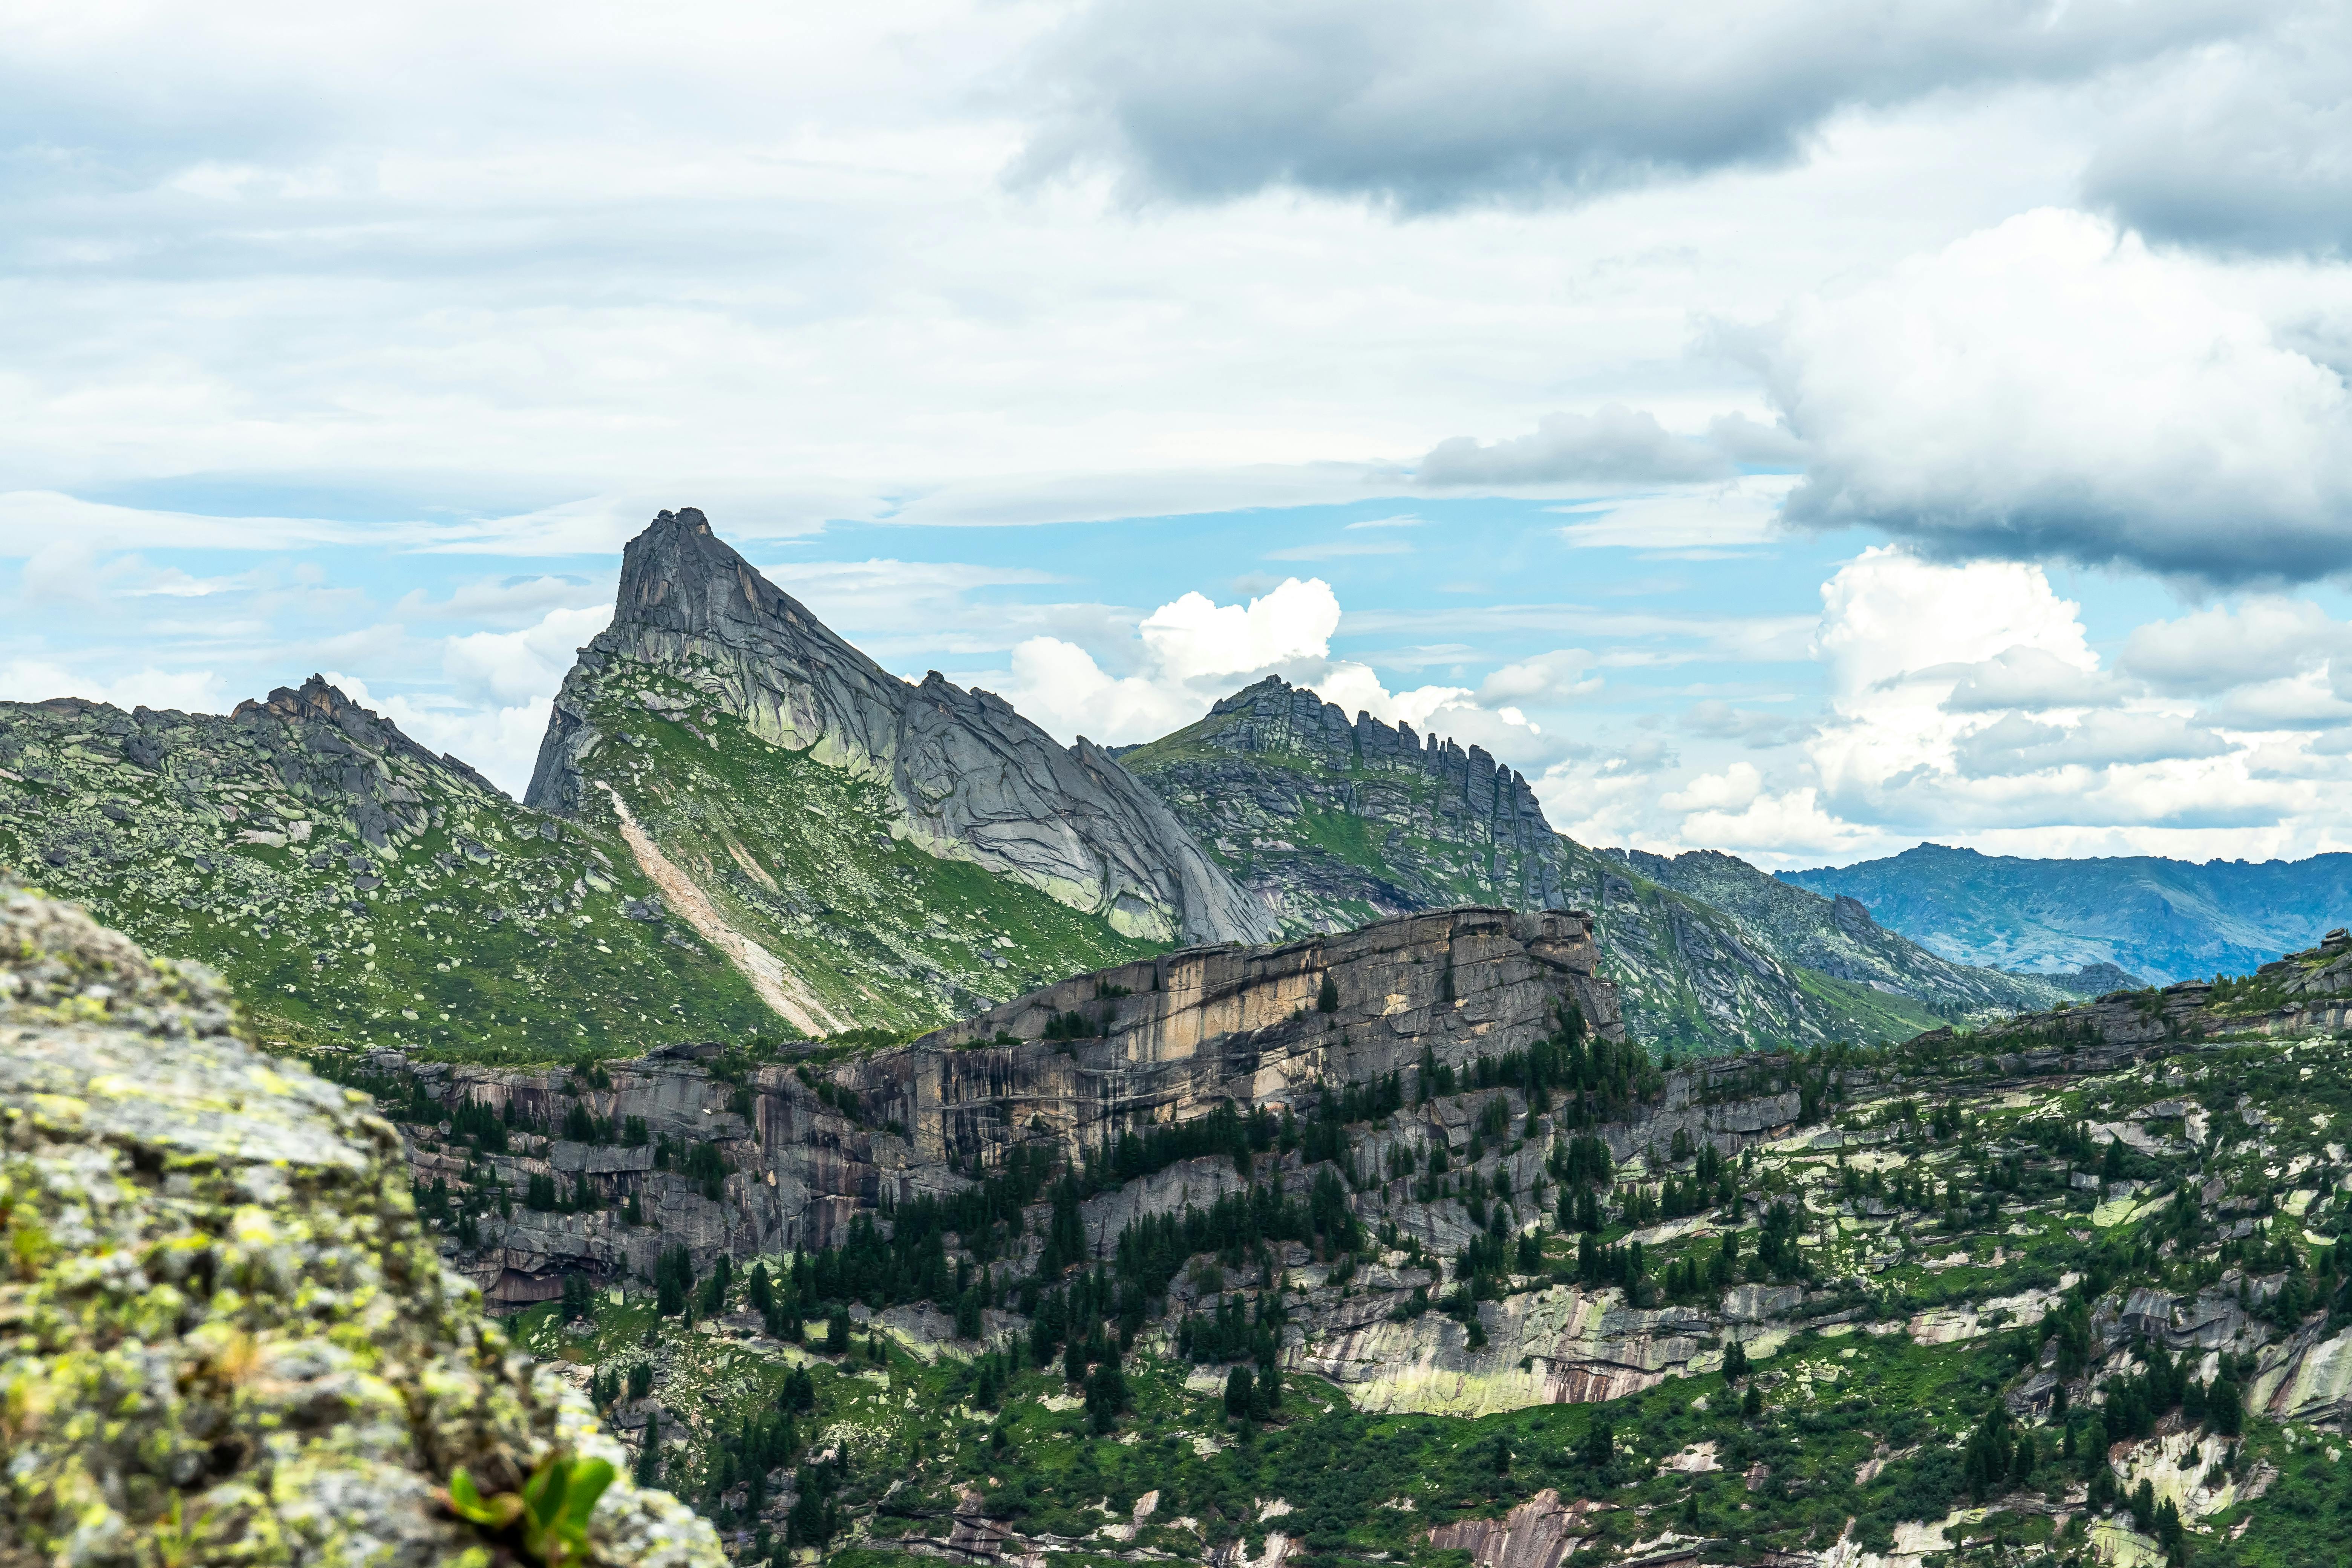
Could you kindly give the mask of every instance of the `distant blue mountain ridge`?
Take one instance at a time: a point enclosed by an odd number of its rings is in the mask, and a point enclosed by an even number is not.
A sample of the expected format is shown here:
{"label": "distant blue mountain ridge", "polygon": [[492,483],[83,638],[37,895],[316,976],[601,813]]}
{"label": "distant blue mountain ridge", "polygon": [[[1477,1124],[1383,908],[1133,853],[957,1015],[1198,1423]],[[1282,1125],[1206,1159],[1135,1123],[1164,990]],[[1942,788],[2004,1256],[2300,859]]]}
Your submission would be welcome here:
{"label": "distant blue mountain ridge", "polygon": [[1953,963],[2055,973],[2105,962],[2158,984],[2219,973],[2246,973],[2284,952],[2309,948],[2328,930],[2352,923],[2352,854],[2330,853],[2294,861],[2210,860],[2202,864],[2158,857],[2045,859],[2000,856],[1925,843],[1894,857],[1848,866],[1780,872],[1780,879],[1828,897],[1851,896],[1879,922]]}

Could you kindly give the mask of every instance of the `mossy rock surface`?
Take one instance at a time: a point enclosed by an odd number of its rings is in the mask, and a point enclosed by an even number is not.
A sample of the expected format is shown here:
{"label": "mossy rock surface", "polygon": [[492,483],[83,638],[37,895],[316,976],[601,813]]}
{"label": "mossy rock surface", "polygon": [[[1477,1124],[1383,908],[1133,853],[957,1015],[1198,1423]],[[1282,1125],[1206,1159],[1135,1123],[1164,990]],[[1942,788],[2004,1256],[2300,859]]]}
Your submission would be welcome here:
{"label": "mossy rock surface", "polygon": [[414,1209],[397,1134],[364,1098],[251,1047],[218,980],[201,968],[159,963],[72,906],[0,883],[0,1564],[488,1564],[493,1544],[442,1509],[432,1493],[461,1464],[488,1489],[509,1487],[551,1451],[611,1460],[623,1473],[593,1516],[592,1562],[686,1566],[723,1563],[713,1531],[668,1494],[630,1485],[625,1449],[599,1431],[590,1407],[483,1315],[474,1288],[446,1269]]}

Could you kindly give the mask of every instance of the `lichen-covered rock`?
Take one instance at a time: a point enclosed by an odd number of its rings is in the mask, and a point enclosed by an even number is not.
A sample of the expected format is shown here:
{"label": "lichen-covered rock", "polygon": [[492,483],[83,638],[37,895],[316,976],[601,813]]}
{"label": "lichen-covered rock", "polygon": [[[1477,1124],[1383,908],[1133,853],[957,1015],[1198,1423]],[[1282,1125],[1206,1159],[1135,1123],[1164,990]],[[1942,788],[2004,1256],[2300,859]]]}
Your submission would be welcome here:
{"label": "lichen-covered rock", "polygon": [[712,1530],[669,1495],[629,1484],[625,1451],[598,1430],[590,1407],[481,1315],[473,1287],[444,1270],[415,1213],[398,1136],[364,1098],[257,1050],[240,1037],[226,994],[207,971],[156,962],[72,906],[0,882],[0,1564],[488,1564],[484,1539],[436,1504],[432,1490],[462,1464],[488,1489],[513,1487],[536,1460],[557,1449],[610,1460],[625,1472],[596,1510],[590,1532],[594,1562],[683,1567],[723,1562]]}

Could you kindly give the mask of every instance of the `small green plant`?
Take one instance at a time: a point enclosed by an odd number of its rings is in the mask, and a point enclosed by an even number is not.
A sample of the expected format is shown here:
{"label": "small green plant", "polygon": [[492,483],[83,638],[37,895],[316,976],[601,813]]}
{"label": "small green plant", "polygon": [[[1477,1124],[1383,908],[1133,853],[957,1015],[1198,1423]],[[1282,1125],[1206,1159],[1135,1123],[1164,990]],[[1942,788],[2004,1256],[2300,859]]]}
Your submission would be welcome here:
{"label": "small green plant", "polygon": [[209,1516],[209,1510],[192,1518],[185,1516],[183,1497],[174,1493],[166,1515],[154,1526],[150,1538],[153,1568],[184,1568],[196,1561],[199,1529]]}
{"label": "small green plant", "polygon": [[463,1466],[453,1470],[447,1489],[436,1495],[454,1513],[482,1529],[512,1541],[530,1561],[553,1568],[583,1561],[587,1555],[586,1525],[596,1503],[615,1476],[613,1466],[602,1459],[579,1462],[567,1454],[552,1453],[540,1460],[520,1491],[482,1496]]}

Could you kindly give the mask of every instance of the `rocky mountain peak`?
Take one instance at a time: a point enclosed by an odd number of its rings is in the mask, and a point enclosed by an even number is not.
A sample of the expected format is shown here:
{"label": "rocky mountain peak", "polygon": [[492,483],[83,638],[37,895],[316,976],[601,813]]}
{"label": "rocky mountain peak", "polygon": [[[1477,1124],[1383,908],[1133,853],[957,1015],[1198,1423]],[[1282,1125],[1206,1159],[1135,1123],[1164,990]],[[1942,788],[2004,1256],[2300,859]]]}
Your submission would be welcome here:
{"label": "rocky mountain peak", "polygon": [[[248,699],[237,704],[228,718],[251,729],[257,721],[281,720],[298,743],[308,734],[307,726],[324,724],[369,752],[390,752],[456,773],[476,787],[500,796],[505,793],[464,761],[449,753],[436,754],[406,735],[393,721],[360,704],[316,671],[299,688],[277,687],[263,700]],[[364,798],[374,795],[371,781],[361,769],[343,780],[348,792]],[[375,821],[373,813],[363,813],[370,818],[361,826],[364,836],[381,846],[384,824]],[[333,741],[319,742],[314,735],[307,743],[309,751],[335,755]]]}
{"label": "rocky mountain peak", "polygon": [[1271,933],[1271,919],[1193,844],[1181,824],[1108,753],[1086,744],[1067,748],[992,694],[957,686],[934,671],[918,687],[887,671],[832,630],[719,538],[698,509],[665,511],[625,546],[614,623],[584,649],[556,702],[527,799],[535,807],[572,816],[594,811],[582,763],[607,737],[614,714],[665,702],[651,688],[681,684],[771,744],[887,786],[898,821],[891,832],[942,858],[966,860],[1037,889],[1070,908],[1104,916],[1120,934],[1160,941],[1251,941]]}
{"label": "rocky mountain peak", "polygon": [[266,709],[283,717],[294,719],[315,718],[332,721],[346,710],[367,713],[337,687],[327,681],[321,673],[314,673],[298,689],[282,687],[274,689],[264,701],[247,700],[239,704],[231,716],[242,716],[255,709]]}
{"label": "rocky mountain peak", "polygon": [[747,633],[783,633],[814,621],[803,606],[770,583],[738,552],[716,535],[703,511],[688,506],[675,512],[665,510],[624,547],[623,569],[615,605],[615,622],[632,622],[672,632],[738,640]]}
{"label": "rocky mountain peak", "polygon": [[1469,903],[1499,904],[1524,910],[1563,908],[1563,841],[1551,829],[1525,779],[1485,752],[1359,712],[1354,719],[1313,690],[1270,675],[1215,702],[1204,718],[1160,740],[1121,753],[1126,764],[1160,795],[1218,859],[1296,931],[1341,930],[1371,918]]}
{"label": "rocky mountain peak", "polygon": [[1214,703],[1203,721],[1183,732],[1203,745],[1235,752],[1289,751],[1318,755],[1339,765],[1402,766],[1452,779],[1470,797],[1487,804],[1508,798],[1510,808],[1541,825],[1542,813],[1523,776],[1475,744],[1465,748],[1449,737],[1419,734],[1408,721],[1391,726],[1360,709],[1351,722],[1343,710],[1309,688],[1295,686],[1277,675],[1270,675]]}

